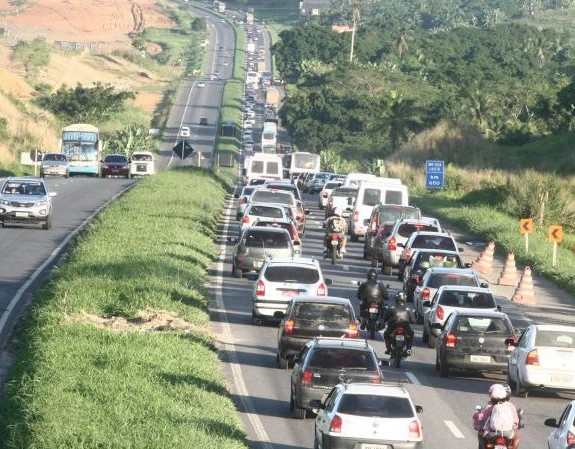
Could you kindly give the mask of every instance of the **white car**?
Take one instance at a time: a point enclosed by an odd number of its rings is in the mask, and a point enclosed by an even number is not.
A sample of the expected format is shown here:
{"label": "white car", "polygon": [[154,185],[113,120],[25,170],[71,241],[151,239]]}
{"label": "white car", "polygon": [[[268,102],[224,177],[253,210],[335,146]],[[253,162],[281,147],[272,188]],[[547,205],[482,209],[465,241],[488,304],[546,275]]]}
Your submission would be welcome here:
{"label": "white car", "polygon": [[575,400],[568,403],[558,419],[554,418],[548,418],[543,422],[546,426],[554,428],[548,437],[548,449],[566,449],[573,448],[573,444],[575,443]]}
{"label": "white car", "polygon": [[314,447],[322,449],[339,448],[368,448],[381,449],[386,448],[421,449],[424,443],[423,426],[416,414],[423,412],[422,407],[414,405],[408,392],[402,386],[372,383],[341,383],[334,387],[323,401],[311,401],[310,404],[318,409],[315,425]]}
{"label": "white car", "polygon": [[259,218],[267,218],[286,219],[293,220],[289,207],[279,204],[265,204],[253,202],[248,202],[241,218],[240,228],[239,230],[240,234],[246,228],[252,225],[255,220]]}
{"label": "white car", "polygon": [[516,396],[527,396],[529,391],[538,390],[575,391],[575,326],[570,326],[547,324],[532,324],[526,328],[517,342],[512,343],[515,347],[509,358],[508,367],[508,377],[507,381]]}
{"label": "white car", "polygon": [[180,129],[180,137],[182,137],[186,138],[191,136],[191,132],[190,128],[186,126],[182,126]]}
{"label": "white car", "polygon": [[319,193],[319,198],[318,205],[320,209],[325,209],[326,205],[327,205],[328,199],[334,189],[341,186],[341,182],[327,181],[323,186]]}

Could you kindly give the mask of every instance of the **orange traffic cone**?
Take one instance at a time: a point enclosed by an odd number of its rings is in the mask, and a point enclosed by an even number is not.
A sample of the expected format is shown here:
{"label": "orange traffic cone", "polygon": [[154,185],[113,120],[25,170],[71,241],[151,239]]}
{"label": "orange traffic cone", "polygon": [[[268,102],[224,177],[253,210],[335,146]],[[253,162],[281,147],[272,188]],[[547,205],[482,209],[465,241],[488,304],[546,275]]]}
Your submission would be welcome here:
{"label": "orange traffic cone", "polygon": [[535,299],[532,275],[530,267],[525,267],[524,272],[519,283],[519,285],[514,294],[511,300],[515,302],[520,302],[526,304],[535,304]]}
{"label": "orange traffic cone", "polygon": [[517,286],[517,274],[515,261],[513,253],[509,253],[502,272],[498,280],[498,284],[501,285]]}
{"label": "orange traffic cone", "polygon": [[493,259],[495,248],[495,242],[491,241],[487,246],[485,250],[481,253],[479,258],[474,262],[472,264],[472,268],[482,273],[487,274],[492,274],[492,267]]}

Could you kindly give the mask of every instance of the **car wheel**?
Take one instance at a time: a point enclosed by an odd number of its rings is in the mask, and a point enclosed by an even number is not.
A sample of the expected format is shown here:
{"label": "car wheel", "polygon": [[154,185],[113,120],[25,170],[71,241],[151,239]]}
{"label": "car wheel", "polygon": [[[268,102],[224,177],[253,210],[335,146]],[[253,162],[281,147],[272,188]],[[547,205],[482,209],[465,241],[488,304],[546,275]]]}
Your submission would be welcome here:
{"label": "car wheel", "polygon": [[416,323],[419,324],[423,324],[424,321],[423,316],[420,315],[417,310],[414,313],[416,317]]}
{"label": "car wheel", "polygon": [[256,316],[254,312],[252,310],[251,323],[253,325],[260,325],[262,324],[262,320]]}
{"label": "car wheel", "polygon": [[516,383],[511,379],[510,371],[509,369],[507,373],[507,377],[506,381],[507,383],[511,389],[511,391],[514,391],[516,387]]}
{"label": "car wheel", "polygon": [[350,238],[351,242],[358,242],[358,236],[354,235],[355,234],[351,234]]}
{"label": "car wheel", "polygon": [[434,348],[435,346],[435,338],[430,332],[428,335],[428,340],[427,344],[428,348]]}
{"label": "car wheel", "polygon": [[279,369],[287,369],[289,364],[287,359],[281,356],[281,355],[278,351],[276,358],[277,364]]}
{"label": "car wheel", "polygon": [[243,272],[240,268],[239,270],[234,264],[232,267],[232,274],[237,278],[242,278]]}
{"label": "car wheel", "polygon": [[307,410],[304,408],[300,408],[294,403],[293,413],[293,417],[296,419],[304,420],[306,418],[307,414]]}
{"label": "car wheel", "polygon": [[46,221],[45,222],[42,226],[42,229],[47,230],[51,229],[52,225],[52,221],[51,216],[48,216]]}
{"label": "car wheel", "polygon": [[371,267],[376,268],[378,267],[378,260],[376,258],[372,258],[371,261]]}
{"label": "car wheel", "polygon": [[446,363],[445,360],[440,360],[439,363],[439,373],[441,377],[448,378],[449,376],[450,371],[449,368]]}
{"label": "car wheel", "polygon": [[528,393],[527,389],[522,386],[520,379],[519,373],[517,371],[517,377],[516,379],[514,393],[516,397],[521,397],[526,398],[528,397]]}
{"label": "car wheel", "polygon": [[426,331],[425,324],[423,327],[422,338],[422,342],[424,343],[428,343],[429,341],[429,335]]}

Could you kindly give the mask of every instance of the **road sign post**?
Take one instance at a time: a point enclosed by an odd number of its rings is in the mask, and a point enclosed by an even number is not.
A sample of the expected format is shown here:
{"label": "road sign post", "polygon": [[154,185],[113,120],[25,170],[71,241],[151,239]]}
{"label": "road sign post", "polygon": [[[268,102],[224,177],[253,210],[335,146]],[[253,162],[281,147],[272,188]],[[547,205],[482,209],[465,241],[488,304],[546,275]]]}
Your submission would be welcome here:
{"label": "road sign post", "polygon": [[563,240],[563,229],[561,225],[550,225],[548,229],[548,240],[553,243],[552,266],[555,267],[556,263],[557,244]]}
{"label": "road sign post", "polygon": [[533,231],[533,219],[531,218],[523,218],[525,219],[520,219],[519,227],[520,229],[520,233],[524,235],[525,239],[525,252],[528,253],[529,249],[529,236]]}
{"label": "road sign post", "polygon": [[426,188],[434,188],[439,189],[444,187],[444,161],[432,160],[427,160],[426,163]]}

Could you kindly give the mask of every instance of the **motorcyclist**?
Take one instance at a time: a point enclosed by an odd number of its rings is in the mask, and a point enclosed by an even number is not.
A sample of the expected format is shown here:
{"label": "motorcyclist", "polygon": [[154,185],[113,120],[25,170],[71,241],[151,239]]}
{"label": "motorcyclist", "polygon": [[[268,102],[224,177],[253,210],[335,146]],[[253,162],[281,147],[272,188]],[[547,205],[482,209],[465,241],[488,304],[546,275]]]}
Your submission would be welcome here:
{"label": "motorcyclist", "polygon": [[409,337],[406,344],[406,348],[409,354],[411,353],[411,349],[414,337],[414,332],[409,323],[415,323],[416,319],[412,310],[407,308],[406,303],[406,295],[403,291],[397,293],[395,306],[387,309],[384,315],[384,323],[387,323],[387,327],[384,333],[384,337],[386,348],[385,354],[391,354],[391,335],[398,327],[403,327]]}
{"label": "motorcyclist", "polygon": [[[370,268],[367,273],[367,280],[361,283],[357,292],[357,297],[360,302],[360,317],[362,318],[361,329],[365,329],[366,325],[366,320],[368,315],[367,311],[370,303],[377,302],[381,304],[390,298],[386,287],[382,283],[377,281],[377,270],[374,268]],[[380,306],[380,315],[384,309]]]}
{"label": "motorcyclist", "polygon": [[323,226],[326,230],[324,237],[324,246],[327,251],[327,246],[330,242],[330,235],[336,233],[338,234],[341,242],[340,253],[343,254],[346,252],[346,245],[347,241],[346,237],[347,227],[347,221],[342,217],[342,213],[340,208],[336,207],[332,211],[332,215],[324,220]]}
{"label": "motorcyclist", "polygon": [[[503,434],[506,438],[511,438],[513,442],[512,449],[518,449],[520,442],[520,435],[518,430],[520,426],[520,417],[516,407],[510,400],[511,391],[508,385],[498,384],[492,384],[489,389],[489,402],[481,409],[475,412],[473,416],[474,429],[478,432],[479,448],[485,448],[485,438]],[[504,404],[509,408],[513,418],[513,430],[508,432],[504,432],[492,430],[490,420],[493,408],[497,404]]]}

